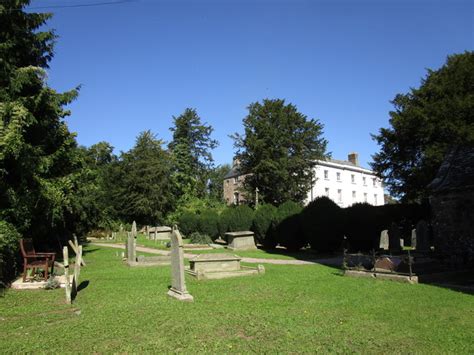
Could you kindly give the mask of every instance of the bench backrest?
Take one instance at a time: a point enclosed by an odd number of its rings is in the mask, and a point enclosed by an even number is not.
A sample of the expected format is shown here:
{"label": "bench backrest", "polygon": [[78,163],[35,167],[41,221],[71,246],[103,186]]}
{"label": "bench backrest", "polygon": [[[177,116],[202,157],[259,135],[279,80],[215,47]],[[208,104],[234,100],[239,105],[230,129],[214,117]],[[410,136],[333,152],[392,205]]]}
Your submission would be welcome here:
{"label": "bench backrest", "polygon": [[35,251],[33,242],[31,238],[27,238],[23,239],[20,239],[20,246],[21,252],[23,257],[35,255],[36,253]]}

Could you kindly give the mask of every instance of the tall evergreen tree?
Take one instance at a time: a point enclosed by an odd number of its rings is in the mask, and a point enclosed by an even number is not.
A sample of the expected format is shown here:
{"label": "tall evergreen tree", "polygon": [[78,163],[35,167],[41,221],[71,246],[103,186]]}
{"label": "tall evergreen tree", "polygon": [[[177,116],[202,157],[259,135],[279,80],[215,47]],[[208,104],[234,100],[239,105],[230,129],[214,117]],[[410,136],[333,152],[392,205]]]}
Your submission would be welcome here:
{"label": "tall evergreen tree", "polygon": [[238,150],[237,155],[241,164],[241,171],[245,173],[252,173],[245,180],[246,189],[250,195],[258,188],[262,201],[277,205],[289,200],[300,202],[304,200],[310,187],[312,178],[312,171],[317,159],[325,158],[327,142],[322,136],[323,126],[318,120],[309,119],[292,104],[285,104],[284,100],[278,99],[272,100],[266,99],[261,103],[253,103],[248,107],[249,113],[243,121],[244,125],[244,135],[234,134],[235,145]]}
{"label": "tall evergreen tree", "polygon": [[63,119],[70,113],[63,108],[77,96],[77,89],[64,93],[59,93],[49,87],[46,82],[46,70],[53,55],[53,47],[56,36],[53,31],[39,31],[52,14],[31,13],[23,11],[30,1],[24,0],[7,0],[0,3],[0,219],[10,222],[22,233],[35,237],[52,237],[55,233],[65,235],[57,229],[64,229],[66,215],[72,212],[71,200],[74,188],[71,175],[80,167],[81,161],[76,153],[76,143],[74,135],[70,133]]}
{"label": "tall evergreen tree", "polygon": [[214,128],[202,122],[195,109],[187,108],[184,113],[177,117],[173,117],[174,125],[171,129],[173,133],[173,139],[170,143],[169,148],[172,154],[174,164],[173,179],[176,193],[179,198],[186,197],[204,197],[206,190],[209,171],[213,164],[213,160],[211,150],[218,146],[218,142],[210,137]]}
{"label": "tall evergreen tree", "polygon": [[379,152],[373,157],[374,162],[372,166],[383,178],[393,196],[401,198],[406,201],[418,201],[428,195],[427,186],[434,178],[444,157],[451,147],[458,145],[474,144],[474,52],[470,52],[449,56],[444,66],[437,71],[429,70],[427,76],[423,79],[420,87],[411,89],[408,94],[398,94],[392,102],[396,109],[390,112],[390,128],[380,128],[379,134],[372,136],[381,147]]}

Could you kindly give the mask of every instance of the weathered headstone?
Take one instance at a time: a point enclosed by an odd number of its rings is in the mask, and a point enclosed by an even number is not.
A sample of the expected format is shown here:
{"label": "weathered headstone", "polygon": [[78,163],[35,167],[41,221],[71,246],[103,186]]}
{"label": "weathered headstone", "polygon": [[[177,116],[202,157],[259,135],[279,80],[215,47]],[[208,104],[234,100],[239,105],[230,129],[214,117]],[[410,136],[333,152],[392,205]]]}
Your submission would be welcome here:
{"label": "weathered headstone", "polygon": [[132,232],[127,232],[127,254],[127,259],[129,262],[136,261],[136,240]]}
{"label": "weathered headstone", "polygon": [[417,241],[416,228],[414,228],[413,230],[412,228],[411,235],[411,247],[415,249],[417,248]]}
{"label": "weathered headstone", "polygon": [[388,229],[389,244],[389,248],[390,252],[400,252],[401,250],[400,235],[400,231],[396,223],[392,223],[389,230]]}
{"label": "weathered headstone", "polygon": [[416,240],[417,250],[420,251],[427,251],[430,249],[429,234],[429,230],[427,222],[423,220],[421,220],[417,223],[416,228]]}
{"label": "weathered headstone", "polygon": [[177,227],[178,226],[173,226],[171,237],[171,287],[168,292],[168,295],[182,301],[193,301],[193,296],[189,294],[186,288],[185,281],[184,255],[183,248],[183,244],[182,237]]}
{"label": "weathered headstone", "polygon": [[384,250],[388,250],[389,248],[389,241],[388,230],[383,230],[380,235],[380,237],[379,248]]}

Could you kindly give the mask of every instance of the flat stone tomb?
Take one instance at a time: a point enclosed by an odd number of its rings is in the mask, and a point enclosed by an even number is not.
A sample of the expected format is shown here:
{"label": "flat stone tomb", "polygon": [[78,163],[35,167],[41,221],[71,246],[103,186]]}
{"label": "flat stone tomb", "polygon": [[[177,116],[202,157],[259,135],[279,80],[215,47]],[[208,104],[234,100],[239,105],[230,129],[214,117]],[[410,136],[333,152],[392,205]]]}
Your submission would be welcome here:
{"label": "flat stone tomb", "polygon": [[127,265],[133,267],[140,267],[157,266],[170,265],[171,263],[171,257],[166,255],[162,256],[147,256],[139,255],[136,259],[136,261],[128,261],[127,259]]}
{"label": "flat stone tomb", "polygon": [[232,250],[248,250],[257,249],[255,244],[254,235],[253,231],[240,231],[236,232],[231,232],[225,233],[225,237],[228,243],[228,248]]}
{"label": "flat stone tomb", "polygon": [[[15,281],[11,284],[11,288],[19,290],[29,290],[42,289],[46,286],[47,282],[47,281],[43,280],[39,281],[31,281],[23,282],[23,278],[21,277]],[[65,288],[66,282],[65,274],[60,276],[55,276],[56,281],[58,281],[61,288]],[[71,284],[72,282],[73,274],[69,277],[70,279]]]}
{"label": "flat stone tomb", "polygon": [[220,279],[224,278],[262,274],[265,272],[263,265],[259,265],[256,267],[249,267],[241,266],[241,259],[239,256],[225,253],[219,253],[217,254],[201,254],[189,260],[190,268],[186,270],[188,274],[195,277],[199,280],[208,279]]}
{"label": "flat stone tomb", "polygon": [[172,228],[167,226],[159,226],[155,227],[149,228],[148,233],[149,239],[156,240],[165,240],[169,241],[171,238]]}

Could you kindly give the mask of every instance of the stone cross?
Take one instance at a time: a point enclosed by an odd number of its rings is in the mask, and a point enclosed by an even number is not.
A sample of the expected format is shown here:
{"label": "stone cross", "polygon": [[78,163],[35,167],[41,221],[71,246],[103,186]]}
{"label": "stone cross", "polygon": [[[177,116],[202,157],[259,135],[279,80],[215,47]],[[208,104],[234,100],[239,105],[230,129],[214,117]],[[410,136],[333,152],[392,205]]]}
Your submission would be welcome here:
{"label": "stone cross", "polygon": [[383,230],[380,235],[380,237],[379,248],[384,250],[388,250],[389,248],[389,241],[388,230]]}
{"label": "stone cross", "polygon": [[183,244],[182,237],[176,225],[172,228],[171,239],[171,287],[168,292],[168,295],[182,301],[193,301],[193,296],[189,294],[186,288],[185,281],[184,259]]}
{"label": "stone cross", "polygon": [[417,223],[416,228],[416,240],[417,250],[420,251],[427,251],[430,249],[429,236],[429,231],[427,222],[423,220],[421,220]]}
{"label": "stone cross", "polygon": [[401,250],[400,236],[400,232],[398,227],[396,223],[393,222],[390,227],[388,231],[389,241],[389,248],[390,252],[400,252]]}

